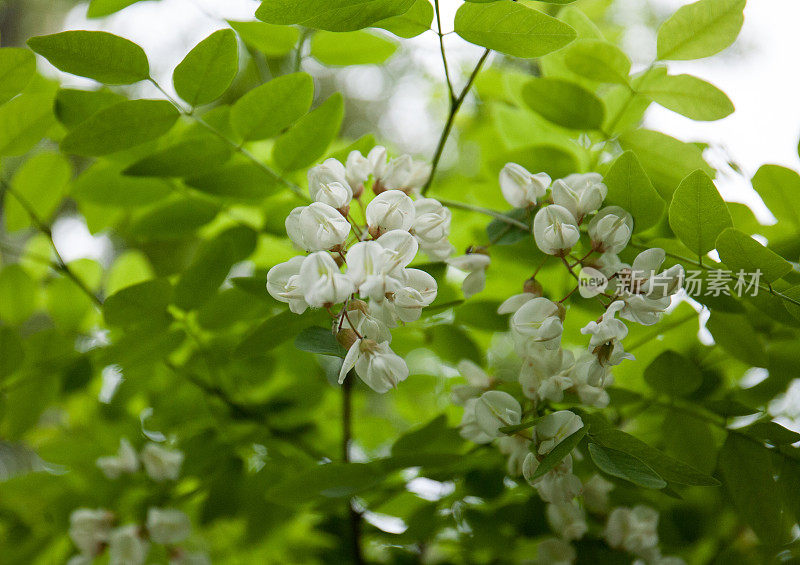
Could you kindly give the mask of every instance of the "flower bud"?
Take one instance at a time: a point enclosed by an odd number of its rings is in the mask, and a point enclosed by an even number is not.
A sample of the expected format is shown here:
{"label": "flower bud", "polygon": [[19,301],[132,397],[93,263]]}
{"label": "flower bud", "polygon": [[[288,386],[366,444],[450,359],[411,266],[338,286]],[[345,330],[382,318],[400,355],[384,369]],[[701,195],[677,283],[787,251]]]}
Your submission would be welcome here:
{"label": "flower bud", "polygon": [[527,279],[523,285],[523,292],[532,294],[536,297],[540,297],[543,296],[544,292],[542,284],[538,281],[537,281],[535,277],[530,277],[532,278]]}
{"label": "flower bud", "polygon": [[617,206],[609,206],[601,210],[593,217],[588,226],[588,232],[592,241],[592,248],[603,253],[620,253],[627,245],[633,230],[633,218],[628,212]]}
{"label": "flower bud", "polygon": [[145,562],[149,549],[149,543],[140,537],[139,527],[135,524],[131,524],[115,529],[111,534],[109,540],[109,565],[141,565]]}
{"label": "flower bud", "polygon": [[552,189],[554,203],[567,208],[579,222],[588,214],[599,209],[607,194],[607,188],[602,182],[602,176],[596,173],[588,173],[584,174],[574,174],[554,182]]}
{"label": "flower bud", "polygon": [[81,508],[72,512],[70,519],[69,535],[75,545],[82,554],[97,556],[102,550],[103,546],[108,540],[115,517],[113,513],[104,509],[91,509]]}
{"label": "flower bud", "polygon": [[580,238],[580,232],[574,217],[566,208],[558,205],[550,205],[539,210],[535,216],[533,228],[535,241],[541,251],[550,255],[563,255],[577,243]]}
{"label": "flower bud", "polygon": [[551,181],[550,177],[545,173],[532,174],[523,167],[515,163],[507,163],[500,172],[499,179],[502,194],[508,203],[515,208],[523,208],[536,204],[538,199],[544,196]]}
{"label": "flower bud", "polygon": [[376,196],[366,207],[366,218],[370,233],[373,237],[377,237],[391,230],[409,231],[414,223],[415,215],[414,203],[408,195],[398,190],[387,190]]}
{"label": "flower bud", "polygon": [[148,443],[143,449],[141,453],[141,459],[147,473],[150,478],[158,482],[169,480],[177,480],[184,459],[184,455],[181,451],[164,448],[154,443]]}
{"label": "flower bud", "polygon": [[345,166],[345,175],[350,187],[353,191],[353,196],[357,198],[363,190],[364,184],[373,172],[373,167],[368,158],[363,156],[360,151],[355,150],[350,152],[347,158]]}
{"label": "flower bud", "polygon": [[309,192],[313,201],[325,203],[337,209],[346,206],[353,197],[352,189],[347,179],[345,168],[337,159],[329,159],[321,164],[311,168],[308,173]]}
{"label": "flower bud", "polygon": [[339,344],[346,349],[349,349],[358,339],[357,335],[353,329],[343,328],[337,333],[336,338]]}
{"label": "flower bud", "polygon": [[491,437],[500,437],[504,435],[499,428],[520,424],[522,411],[520,404],[513,396],[501,391],[487,391],[478,398],[475,407],[475,417],[480,430]]}
{"label": "flower bud", "polygon": [[191,523],[187,515],[180,510],[172,509],[165,509],[150,507],[147,513],[146,527],[151,540],[160,544],[172,545],[184,541],[191,533]]}

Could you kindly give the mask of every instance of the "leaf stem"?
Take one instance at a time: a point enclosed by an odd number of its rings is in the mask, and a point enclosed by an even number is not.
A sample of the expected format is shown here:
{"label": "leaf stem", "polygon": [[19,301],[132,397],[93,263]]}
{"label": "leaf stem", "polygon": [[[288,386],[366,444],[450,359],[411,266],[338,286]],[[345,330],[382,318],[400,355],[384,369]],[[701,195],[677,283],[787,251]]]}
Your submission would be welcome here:
{"label": "leaf stem", "polygon": [[508,224],[529,232],[531,231],[530,226],[520,221],[506,215],[501,212],[483,207],[445,199],[438,199],[442,204],[449,207],[478,213],[486,215]]}
{"label": "leaf stem", "polygon": [[449,114],[439,140],[432,162],[431,172],[427,181],[420,192],[423,196],[427,193],[434,179],[437,170],[448,138],[454,124],[455,118],[467,95],[491,51],[490,49],[486,49],[481,56],[478,62],[474,68],[466,84],[459,95],[455,99],[451,99]]}

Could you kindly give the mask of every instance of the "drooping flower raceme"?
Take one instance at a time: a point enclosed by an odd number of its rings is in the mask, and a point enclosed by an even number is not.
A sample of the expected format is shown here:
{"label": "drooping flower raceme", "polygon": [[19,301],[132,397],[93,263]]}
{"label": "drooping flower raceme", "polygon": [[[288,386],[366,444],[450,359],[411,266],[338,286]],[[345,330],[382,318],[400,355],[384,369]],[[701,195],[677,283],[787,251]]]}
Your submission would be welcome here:
{"label": "drooping flower raceme", "polygon": [[[379,392],[386,392],[409,376],[405,361],[390,349],[391,328],[418,320],[424,309],[435,300],[438,290],[436,280],[426,271],[409,267],[421,250],[435,261],[447,261],[454,250],[449,241],[451,212],[438,201],[430,198],[411,198],[428,178],[430,167],[407,156],[389,160],[385,148],[375,147],[366,157],[356,150],[349,154],[345,165],[332,158],[308,171],[309,193],[314,203],[293,209],[286,220],[287,234],[297,247],[309,253],[274,266],[267,275],[267,291],[277,300],[288,304],[291,311],[300,315],[308,308],[325,308],[330,312],[332,333],[348,351],[341,375],[343,380],[351,369],[369,386]],[[485,264],[476,267],[468,289],[482,289],[488,256],[483,255]],[[371,188],[373,199],[367,200],[367,188]]]}

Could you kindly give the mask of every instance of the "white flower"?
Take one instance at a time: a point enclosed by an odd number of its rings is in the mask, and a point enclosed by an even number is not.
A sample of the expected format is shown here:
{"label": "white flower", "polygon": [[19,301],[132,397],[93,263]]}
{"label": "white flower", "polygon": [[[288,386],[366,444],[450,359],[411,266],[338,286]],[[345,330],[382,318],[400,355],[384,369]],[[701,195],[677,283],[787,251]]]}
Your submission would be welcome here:
{"label": "white flower", "polygon": [[549,350],[541,347],[538,354],[524,359],[519,378],[519,382],[526,397],[536,400],[549,400],[553,402],[560,402],[563,398],[563,392],[574,385],[570,375],[575,363],[573,352],[560,349]]}
{"label": "white flower", "polygon": [[609,516],[604,533],[605,538],[611,547],[623,549],[628,552],[639,555],[649,552],[658,545],[658,534],[657,529],[659,516],[657,511],[649,507],[639,505],[632,508],[620,507],[613,510]]}
{"label": "white flower", "polygon": [[135,524],[131,524],[117,528],[112,531],[109,540],[109,565],[140,565],[145,562],[149,548],[149,543],[140,537],[139,532],[139,527]]}
{"label": "white flower", "polygon": [[328,250],[342,245],[350,233],[351,226],[345,217],[338,211],[330,205],[319,202],[315,202],[307,206],[295,208],[290,213],[285,222],[286,231],[292,241],[299,247],[307,251],[319,251]]}
{"label": "white flower", "polygon": [[553,182],[552,193],[554,203],[568,209],[575,217],[579,221],[588,214],[599,209],[607,194],[607,188],[602,182],[602,176],[596,173],[588,173],[584,174],[573,174]]}
{"label": "white flower", "polygon": [[507,465],[507,474],[511,476],[518,476],[523,474],[523,464],[527,455],[530,454],[529,447],[531,441],[517,436],[504,436],[497,439],[497,447],[501,453],[508,456]]}
{"label": "white flower", "polygon": [[554,532],[562,538],[566,540],[573,540],[580,539],[587,532],[588,528],[583,510],[578,506],[573,503],[563,503],[561,504],[548,504],[546,511],[546,515],[549,523]]}
{"label": "white flower", "polygon": [[598,258],[596,267],[607,277],[610,277],[615,274],[630,266],[621,261],[617,254],[609,252],[605,252]]}
{"label": "white flower", "polygon": [[500,172],[499,181],[502,193],[507,202],[514,208],[522,208],[536,204],[537,200],[545,195],[547,189],[550,185],[551,179],[546,173],[532,174],[523,167],[515,163],[507,163]]}
{"label": "white flower", "polygon": [[181,511],[176,509],[165,509],[150,507],[147,513],[146,527],[152,541],[156,543],[170,545],[178,543],[186,539],[191,533],[191,523],[187,515]]}
{"label": "white flower", "polygon": [[511,327],[513,331],[523,337],[526,343],[539,344],[548,349],[557,349],[560,345],[560,340],[563,328],[558,305],[543,296],[531,299],[521,306],[511,318]]}
{"label": "white flower", "polygon": [[464,411],[460,425],[460,434],[463,438],[478,444],[490,443],[495,437],[488,434],[482,429],[478,423],[475,412],[475,407],[478,401],[477,397],[465,400]]}
{"label": "white flower", "polygon": [[388,157],[386,148],[382,146],[375,146],[369,153],[367,156],[372,173],[377,180],[380,180],[384,175],[386,171]]}
{"label": "white flower", "polygon": [[363,185],[369,178],[372,173],[374,168],[368,157],[364,157],[360,151],[354,150],[349,153],[345,165],[345,174],[347,182],[355,194],[359,194],[363,189]]}
{"label": "white flower", "polygon": [[481,253],[468,253],[468,254],[456,257],[452,257],[447,260],[448,264],[457,269],[468,273],[467,277],[462,281],[462,289],[466,299],[480,292],[485,288],[486,280],[486,271],[491,263],[491,259],[488,255]]}
{"label": "white flower", "polygon": [[404,280],[402,269],[392,268],[389,261],[392,254],[376,241],[365,241],[356,243],[348,250],[346,258],[347,262],[347,275],[358,290],[362,297],[367,297],[373,300],[382,301],[387,293],[393,293],[402,288]]}
{"label": "white flower", "polygon": [[546,502],[558,504],[570,502],[582,493],[582,485],[580,479],[572,473],[572,458],[569,454],[552,469],[537,479],[532,479],[541,462],[534,453],[528,453],[523,463],[523,474],[528,483],[535,487],[540,497]]}
{"label": "white flower", "polygon": [[371,302],[367,304],[362,301],[356,300],[351,300],[348,304],[348,310],[344,322],[343,327],[349,327],[365,337],[379,342],[391,342],[392,337],[388,325],[379,317],[374,308],[376,302]]}
{"label": "white flower", "polygon": [[422,250],[433,259],[444,260],[452,254],[453,247],[448,240],[451,220],[451,211],[437,200],[429,198],[421,198],[414,201],[415,213],[415,218],[412,228],[412,232],[419,242]]}
{"label": "white flower", "polygon": [[102,550],[103,545],[108,541],[112,526],[115,518],[113,513],[105,509],[91,509],[81,508],[72,512],[70,519],[69,535],[75,545],[82,554],[93,556],[98,555]]}
{"label": "white flower", "polygon": [[302,314],[308,307],[301,289],[299,272],[306,257],[300,256],[296,256],[286,262],[276,265],[270,269],[267,275],[267,289],[270,295],[275,299],[281,302],[288,303],[291,311],[296,314]]}
{"label": "white flower", "polygon": [[646,295],[650,298],[656,299],[671,296],[681,289],[685,275],[683,267],[677,264],[658,275],[650,277],[641,287],[640,292]]}
{"label": "white flower", "polygon": [[349,371],[355,367],[356,374],[371,388],[377,393],[384,393],[392,388],[396,388],[399,382],[403,381],[409,376],[409,370],[404,360],[393,352],[386,342],[378,343],[369,339],[358,339],[351,346],[344,360],[339,376],[339,384],[343,383]]}
{"label": "white flower", "polygon": [[598,474],[594,474],[584,485],[583,490],[583,498],[585,506],[589,511],[597,513],[603,513],[607,512],[609,505],[609,493],[614,487],[613,483],[608,481]]}
{"label": "white flower", "polygon": [[340,272],[339,268],[331,256],[326,252],[321,251],[313,253],[306,257],[300,269],[299,275],[300,279],[299,283],[305,300],[311,307],[321,307],[342,302],[355,291],[355,286],[348,276]]}
{"label": "white flower", "polygon": [[416,161],[409,155],[400,155],[402,156],[390,160],[380,175],[380,182],[383,188],[390,190],[395,190],[412,191],[422,186],[427,180],[430,174],[431,169],[430,165],[421,161]]}
{"label": "white flower", "polygon": [[603,387],[610,385],[613,380],[611,376],[609,367],[600,365],[596,357],[589,353],[585,353],[578,360],[572,373],[573,388],[581,403],[600,408],[606,407],[611,399]]}
{"label": "white flower", "polygon": [[124,473],[133,473],[139,470],[139,462],[137,454],[135,450],[126,438],[121,438],[117,454],[116,456],[104,457],[98,458],[96,464],[108,479],[115,479]]}
{"label": "white flower", "polygon": [[557,538],[549,538],[540,542],[537,546],[537,554],[536,565],[571,565],[577,560],[577,551],[567,542]]}
{"label": "white flower", "polygon": [[535,294],[528,292],[524,292],[519,294],[513,295],[504,301],[498,308],[497,313],[501,315],[506,314],[512,314],[514,313],[527,302],[536,298]]}
{"label": "white flower", "polygon": [[179,476],[181,467],[184,459],[184,455],[181,451],[164,448],[154,443],[148,443],[143,449],[140,456],[149,477],[158,482],[166,480],[176,480]]}
{"label": "white flower", "polygon": [[345,208],[354,195],[343,164],[337,160],[331,158],[321,164],[311,168],[308,172],[309,191],[312,199],[317,202],[325,203],[337,209]]}
{"label": "white flower", "polygon": [[534,218],[533,230],[535,242],[541,251],[550,255],[563,255],[577,243],[580,238],[580,231],[575,218],[569,210],[561,206],[553,204],[540,209]]}
{"label": "white flower", "polygon": [[593,249],[603,252],[618,253],[626,247],[633,231],[633,218],[628,212],[617,206],[610,206],[600,210],[588,224],[588,233],[591,238]]}
{"label": "white flower", "polygon": [[[609,306],[599,322],[592,321],[580,330],[583,335],[591,334],[589,349],[595,356],[599,364],[604,367],[610,365],[618,365],[625,359],[633,359],[632,355],[625,352],[621,342],[627,335],[628,331],[624,323],[614,317],[616,313],[623,309],[626,304],[622,301],[616,301]],[[594,385],[598,384],[591,377],[587,383]]]}
{"label": "white flower", "polygon": [[375,197],[366,207],[366,219],[370,233],[373,237],[377,237],[391,230],[409,231],[413,225],[415,218],[415,212],[414,203],[408,195],[398,190],[386,190]]}
{"label": "white flower", "polygon": [[476,397],[483,393],[492,383],[492,378],[480,367],[471,361],[464,359],[458,363],[456,368],[461,375],[464,376],[468,383],[467,385],[457,385],[451,388],[451,398],[454,403],[460,405],[465,405],[468,400]]}
{"label": "white flower", "polygon": [[563,410],[554,412],[543,417],[535,426],[535,435],[538,445],[538,454],[544,454],[549,453],[557,444],[583,427],[583,423],[580,417],[576,414],[567,410]]}
{"label": "white flower", "polygon": [[623,300],[625,304],[624,308],[620,312],[620,317],[644,325],[652,325],[656,323],[660,320],[663,313],[670,304],[672,300],[668,297],[656,299],[652,299],[639,294],[631,294],[633,295],[624,296]]}
{"label": "white flower", "polygon": [[437,284],[435,279],[427,272],[417,269],[405,269],[405,281],[402,287],[395,291],[391,300],[396,315],[402,322],[411,322],[419,319],[423,308],[429,305],[435,300],[437,293]]}
{"label": "white flower", "polygon": [[76,555],[72,557],[67,561],[66,565],[93,565],[94,561],[94,556],[83,554],[79,554],[81,555]]}
{"label": "white flower", "polygon": [[388,272],[392,273],[396,271],[401,271],[411,263],[416,256],[419,248],[418,242],[408,231],[400,230],[393,230],[385,233],[377,239],[377,242],[383,246],[388,252],[389,256],[386,263]]}
{"label": "white flower", "polygon": [[492,437],[503,437],[503,433],[498,430],[502,427],[518,425],[521,421],[522,410],[519,403],[513,396],[501,391],[487,391],[478,398],[474,408],[477,424],[483,432]]}

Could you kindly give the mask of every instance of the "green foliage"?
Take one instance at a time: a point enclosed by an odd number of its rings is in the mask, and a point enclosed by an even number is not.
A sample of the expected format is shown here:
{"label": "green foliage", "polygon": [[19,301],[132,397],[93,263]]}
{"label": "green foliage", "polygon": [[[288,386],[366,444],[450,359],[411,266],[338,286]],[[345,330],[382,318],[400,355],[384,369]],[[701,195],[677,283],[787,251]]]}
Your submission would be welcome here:
{"label": "green foliage", "polygon": [[247,141],[272,137],[280,133],[308,112],[313,99],[314,89],[312,78],[306,73],[296,73],[276,78],[252,90],[239,99],[231,110],[231,125],[238,135]]}
{"label": "green foliage", "polygon": [[688,75],[664,75],[659,79],[648,83],[641,93],[651,98],[660,105],[692,119],[702,121],[711,121],[721,119],[733,113],[734,109],[733,105],[727,96],[716,87],[698,78]]}
{"label": "green foliage", "polygon": [[386,61],[397,49],[397,45],[392,41],[365,31],[357,31],[345,33],[323,32],[315,33],[311,41],[311,55],[323,64],[335,66],[342,66],[364,64],[380,64]]}
{"label": "green foliage", "polygon": [[601,128],[604,116],[604,108],[601,101],[594,94],[578,85],[561,79],[540,78],[531,81],[524,86],[522,93],[525,103],[532,109],[550,121],[563,127],[579,130],[596,130]]}
{"label": "green foliage", "polygon": [[694,364],[677,352],[667,350],[660,354],[644,371],[644,379],[654,390],[673,396],[686,396],[697,390],[702,384],[702,375]]}
{"label": "green foliage", "polygon": [[716,247],[720,255],[721,260],[731,269],[735,271],[741,270],[747,273],[751,273],[757,270],[761,272],[762,277],[767,283],[772,283],[792,271],[792,265],[787,261],[746,234],[733,228],[726,228],[717,238]]}
{"label": "green foliage", "polygon": [[282,56],[292,51],[296,44],[300,34],[298,28],[268,24],[263,22],[247,21],[228,21],[229,24],[249,47],[259,51],[267,56],[274,57]]}
{"label": "green foliage", "polygon": [[566,24],[539,11],[521,4],[503,1],[484,4],[465,3],[458,9],[455,19],[455,30],[461,37],[470,42],[517,57],[528,58],[538,57],[561,48],[575,39],[575,31]]}
{"label": "green foliage", "polygon": [[565,61],[568,68],[576,74],[594,81],[607,83],[628,84],[631,65],[630,59],[618,48],[612,44],[601,40],[591,39],[582,39],[577,41],[566,50]]}
{"label": "green foliage", "polygon": [[223,95],[233,81],[238,72],[238,47],[234,32],[230,30],[218,30],[198,44],[184,59],[176,68],[173,75],[173,82],[175,89],[179,96],[193,107],[210,103]]}
{"label": "green foliage", "polygon": [[681,7],[662,25],[658,32],[658,59],[677,60],[696,59],[711,56],[726,48],[736,39],[743,24],[743,10],[747,0],[700,0],[694,3]]}
{"label": "green foliage", "polygon": [[131,84],[149,78],[149,65],[146,54],[139,46],[128,40],[106,32],[92,31],[68,31],[50,35],[31,38],[28,43],[31,49],[44,57],[57,68],[68,73],[93,79],[106,84]]}
{"label": "green foliage", "polygon": [[301,118],[285,133],[276,140],[273,152],[273,157],[280,170],[291,171],[309,166],[319,159],[338,133],[343,119],[344,108],[342,95],[336,93],[330,97],[317,108]]}
{"label": "green foliage", "polygon": [[29,50],[18,48],[7,48],[0,48],[0,103],[6,102],[14,96],[21,92],[30,82],[34,77],[36,70],[35,56]]}
{"label": "green foliage", "polygon": [[433,7],[428,0],[415,0],[410,9],[402,14],[386,18],[373,23],[373,26],[384,29],[402,38],[410,38],[415,37],[429,30],[433,21],[434,13]]}
{"label": "green foliage", "polygon": [[110,15],[143,0],[91,0],[87,12],[87,18],[101,18]]}
{"label": "green foliage", "polygon": [[662,489],[668,484],[643,462],[635,457],[624,452],[590,443],[588,449],[592,459],[599,469],[609,475],[627,480],[635,485],[645,488],[656,489]]}
{"label": "green foliage", "polygon": [[310,0],[301,4],[290,0],[268,0],[263,2],[256,12],[258,19],[271,24],[299,24],[309,27],[338,32],[353,31],[364,28],[391,17],[402,15],[410,10],[415,0]]}
{"label": "green foliage", "polygon": [[608,189],[607,202],[612,205],[617,205],[630,212],[634,219],[634,231],[643,231],[655,225],[662,217],[665,206],[664,202],[656,191],[634,152],[625,150],[614,162],[604,178],[604,182]]}
{"label": "green foliage", "polygon": [[67,186],[72,176],[72,167],[66,158],[56,153],[41,153],[27,160],[15,174],[11,181],[14,191],[24,199],[25,205],[13,196],[6,197],[4,213],[5,226],[8,231],[16,231],[31,226],[35,227],[35,220],[30,216],[31,209],[38,219],[49,221],[65,196]]}
{"label": "green foliage", "polygon": [[0,106],[0,155],[4,156],[24,154],[34,146],[54,124],[55,120],[52,110],[52,96],[48,94],[23,94]]}
{"label": "green foliage", "polygon": [[713,183],[712,179],[702,171],[696,171],[685,178],[674,192],[669,209],[669,220],[670,226],[677,237],[691,250],[697,254],[702,255],[715,248],[717,238],[723,230],[732,226],[732,220],[723,200]]}

